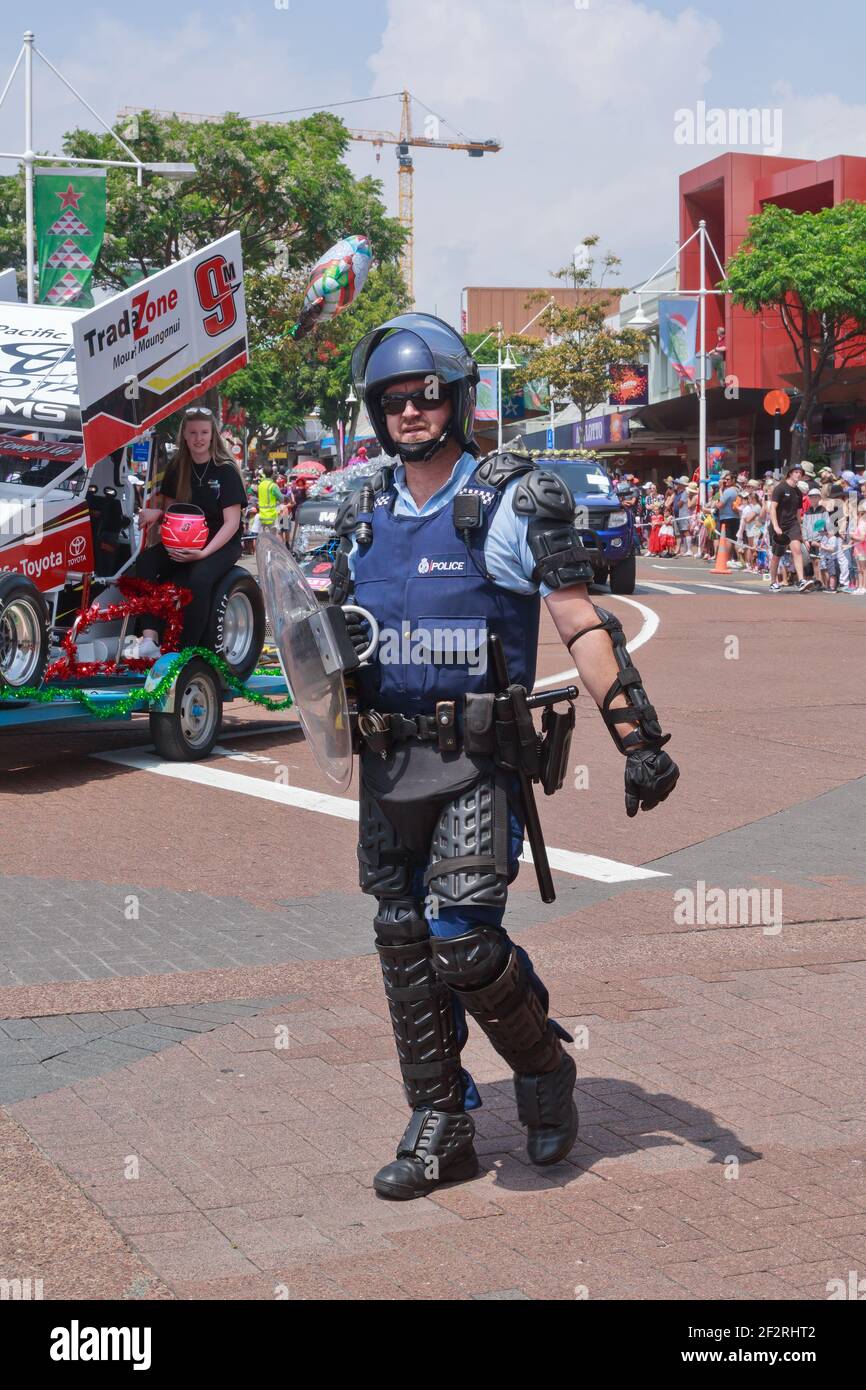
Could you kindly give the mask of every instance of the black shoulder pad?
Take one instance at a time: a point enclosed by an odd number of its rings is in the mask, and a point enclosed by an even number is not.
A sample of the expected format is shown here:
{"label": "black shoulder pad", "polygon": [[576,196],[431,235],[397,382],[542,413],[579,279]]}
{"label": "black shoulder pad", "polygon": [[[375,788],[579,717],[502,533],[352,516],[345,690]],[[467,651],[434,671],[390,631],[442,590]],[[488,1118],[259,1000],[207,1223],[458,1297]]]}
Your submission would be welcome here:
{"label": "black shoulder pad", "polygon": [[378,493],[391,487],[393,483],[394,464],[384,466],[373,476],[372,485],[374,493]]}
{"label": "black shoulder pad", "polygon": [[350,535],[356,523],[357,513],[357,506],[359,494],[355,491],[347,495],[340,504],[337,513],[334,524],[335,533],[341,537]]}
{"label": "black shoulder pad", "polygon": [[477,471],[479,479],[491,486],[502,487],[513,478],[534,469],[535,465],[530,454],[515,450],[491,453],[480,464]]}
{"label": "black shoulder pad", "polygon": [[558,521],[573,521],[575,507],[571,492],[561,477],[547,471],[535,469],[519,483],[513,494],[512,505],[516,514]]}
{"label": "black shoulder pad", "polygon": [[570,490],[560,477],[552,473],[535,469],[519,481],[513,493],[512,503],[515,514],[528,518],[527,539],[530,551],[535,561],[532,577],[536,583],[544,583],[553,590],[591,582],[594,572],[590,558],[582,544],[574,523],[574,503]]}

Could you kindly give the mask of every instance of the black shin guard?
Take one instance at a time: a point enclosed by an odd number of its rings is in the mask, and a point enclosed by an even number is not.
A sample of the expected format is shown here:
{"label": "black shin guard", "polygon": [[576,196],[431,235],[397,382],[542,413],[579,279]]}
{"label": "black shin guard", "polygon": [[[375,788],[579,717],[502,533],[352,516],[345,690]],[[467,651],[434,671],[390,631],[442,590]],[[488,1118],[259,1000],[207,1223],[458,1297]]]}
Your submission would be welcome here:
{"label": "black shin guard", "polygon": [[379,899],[379,912],[375,919],[376,941],[404,1086],[410,1106],[454,1112],[462,1110],[462,1082],[452,999],[447,988],[431,967],[429,929],[417,903],[411,898]]}
{"label": "black shin guard", "polygon": [[436,938],[433,942],[433,964],[439,976],[456,994],[467,1012],[481,1027],[498,1053],[518,1074],[554,1072],[563,1054],[560,1039],[553,1030],[542,1002],[528,980],[515,950],[499,930],[491,927],[479,927],[462,936],[453,938]]}
{"label": "black shin guard", "polygon": [[480,926],[464,936],[433,941],[433,963],[440,977],[454,990],[469,1015],[477,1021],[501,1057],[513,1068],[519,1119],[527,1127],[527,1150],[532,1163],[547,1165],[560,1161],[571,1150],[577,1135],[578,1117],[572,1094],[577,1070],[572,1056],[566,1053],[548,1018],[545,1007],[529,981],[517,953],[498,929]]}

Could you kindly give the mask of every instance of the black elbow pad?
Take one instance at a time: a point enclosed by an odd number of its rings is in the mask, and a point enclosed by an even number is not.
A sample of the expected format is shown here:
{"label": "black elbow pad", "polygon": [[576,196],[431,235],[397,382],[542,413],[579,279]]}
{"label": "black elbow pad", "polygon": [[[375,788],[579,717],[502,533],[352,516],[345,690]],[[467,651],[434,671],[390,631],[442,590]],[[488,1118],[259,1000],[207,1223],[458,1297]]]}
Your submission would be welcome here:
{"label": "black elbow pad", "polygon": [[561,478],[547,471],[533,470],[516,485],[512,501],[515,514],[528,517],[528,544],[535,562],[532,578],[537,583],[543,583],[553,590],[591,581],[594,575],[593,566],[574,526],[574,504],[571,492]]}

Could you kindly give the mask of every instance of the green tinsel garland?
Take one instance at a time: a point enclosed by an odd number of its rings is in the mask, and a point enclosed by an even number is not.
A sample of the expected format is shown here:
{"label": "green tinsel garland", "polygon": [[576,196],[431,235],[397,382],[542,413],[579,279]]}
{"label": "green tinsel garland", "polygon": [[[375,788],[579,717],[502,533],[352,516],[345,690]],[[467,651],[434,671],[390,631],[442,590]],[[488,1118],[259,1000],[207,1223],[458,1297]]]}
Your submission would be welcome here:
{"label": "green tinsel garland", "polygon": [[[232,673],[223,659],[211,650],[199,647],[189,647],[180,652],[168,670],[152,690],[136,689],[107,705],[93,701],[85,690],[63,686],[35,687],[16,687],[13,699],[45,704],[60,700],[73,701],[85,708],[96,719],[107,720],[127,716],[143,705],[147,707],[159,705],[166,695],[180,668],[193,657],[197,656],[205,660],[221,674],[226,684],[253,703],[270,710],[282,710],[290,708],[293,703],[291,696],[275,699],[252,690]],[[274,669],[256,669],[255,675],[274,675]],[[5,697],[0,687],[0,701]],[[98,678],[94,678],[94,685],[98,684]]]}

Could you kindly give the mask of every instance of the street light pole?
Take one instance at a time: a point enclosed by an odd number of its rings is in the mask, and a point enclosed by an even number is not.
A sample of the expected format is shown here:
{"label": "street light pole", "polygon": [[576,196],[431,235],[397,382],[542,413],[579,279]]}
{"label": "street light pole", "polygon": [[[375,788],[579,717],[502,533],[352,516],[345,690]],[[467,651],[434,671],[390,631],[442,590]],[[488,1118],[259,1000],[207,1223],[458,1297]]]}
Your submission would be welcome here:
{"label": "street light pole", "polygon": [[501,321],[498,325],[497,338],[497,449],[501,453],[503,441],[502,402],[502,353],[501,349],[502,327]]}
{"label": "street light pole", "polygon": [[700,502],[703,508],[707,503],[706,422],[706,301],[707,295],[720,295],[723,299],[728,290],[708,288],[705,282],[705,261],[707,245],[712,254],[724,283],[725,273],[713,244],[707,233],[705,220],[700,220],[698,227],[644,283],[633,292],[637,295],[639,308],[637,317],[631,322],[643,324],[642,295],[652,293],[649,286],[694,240],[698,240],[700,263],[700,282],[698,288],[685,290],[678,285],[674,293],[678,295],[697,296],[699,305],[699,379],[697,393],[699,408],[698,414]]}
{"label": "street light pole", "polygon": [[23,160],[25,169],[26,264],[27,286],[27,302],[32,305],[35,301],[34,244],[34,161],[32,121],[32,65],[34,34],[29,30],[23,35],[25,68],[25,148]]}

